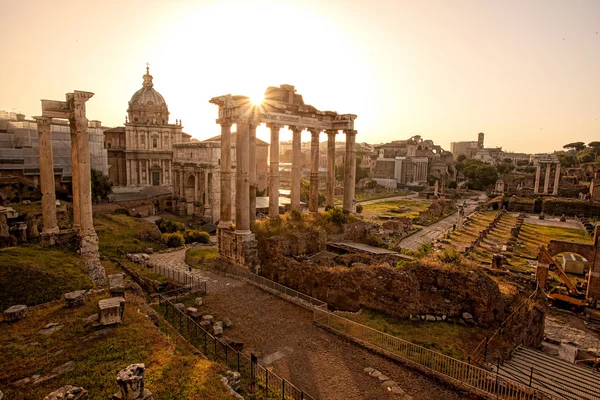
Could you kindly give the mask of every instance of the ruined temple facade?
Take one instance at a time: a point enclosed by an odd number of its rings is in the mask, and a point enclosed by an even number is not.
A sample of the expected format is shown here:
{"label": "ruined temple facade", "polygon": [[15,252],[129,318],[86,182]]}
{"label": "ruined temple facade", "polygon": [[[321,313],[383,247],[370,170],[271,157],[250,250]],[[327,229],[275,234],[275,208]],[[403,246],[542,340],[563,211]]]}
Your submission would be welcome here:
{"label": "ruined temple facade", "polygon": [[405,140],[400,140],[375,146],[375,166],[373,170],[373,178],[385,186],[396,186],[393,184],[415,184],[426,183],[430,175],[440,179],[448,174],[453,164],[452,154],[444,150],[438,145],[434,144],[432,140],[424,140],[418,135]]}
{"label": "ruined temple facade", "polygon": [[109,164],[109,177],[116,186],[138,187],[143,186],[163,186],[171,188],[173,183],[173,144],[188,142],[192,136],[183,132],[181,122],[176,120],[174,124],[169,123],[169,112],[167,104],[162,95],[154,89],[153,78],[147,66],[146,73],[143,77],[142,88],[135,92],[129,102],[125,126],[109,129],[104,132]]}
{"label": "ruined temple facade", "polygon": [[[203,141],[193,141],[186,143],[177,143],[173,145],[174,156],[173,167],[173,196],[178,199],[178,211],[182,214],[192,215],[192,213],[214,222],[219,221],[220,215],[220,181],[221,159],[221,136],[216,136]],[[269,148],[269,144],[256,138],[256,154],[257,190],[263,191],[267,188],[268,178],[268,164],[267,160]],[[232,169],[235,170],[236,156],[236,133],[231,133],[233,145],[231,146],[232,162]],[[235,213],[235,185],[231,185],[232,199],[232,212]]]}

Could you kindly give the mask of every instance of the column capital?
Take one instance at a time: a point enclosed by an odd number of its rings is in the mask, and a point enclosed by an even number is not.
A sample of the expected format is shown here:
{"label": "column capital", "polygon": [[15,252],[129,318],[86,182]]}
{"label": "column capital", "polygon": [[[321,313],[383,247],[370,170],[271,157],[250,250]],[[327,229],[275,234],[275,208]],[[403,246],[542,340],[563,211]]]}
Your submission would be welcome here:
{"label": "column capital", "polygon": [[283,125],[274,123],[267,123],[266,125],[269,129],[274,130],[279,130],[283,128]]}
{"label": "column capital", "polygon": [[288,126],[289,128],[289,130],[294,131],[299,131],[301,132],[305,130],[306,129],[305,127],[297,126],[290,126],[292,125]]}
{"label": "column capital", "polygon": [[323,129],[319,128],[318,128],[308,128],[308,131],[312,134],[321,134],[319,133],[323,131]]}
{"label": "column capital", "polygon": [[355,135],[357,134],[357,130],[345,130],[342,132],[346,135]]}
{"label": "column capital", "polygon": [[335,135],[339,133],[339,132],[340,131],[331,129],[329,130],[324,131],[329,135]]}
{"label": "column capital", "polygon": [[216,120],[216,123],[222,126],[230,126],[234,123],[233,122],[231,118],[221,118]]}
{"label": "column capital", "polygon": [[38,127],[38,131],[42,130],[46,131],[49,131],[51,125],[52,119],[51,117],[37,116],[36,116],[32,118],[36,121]]}

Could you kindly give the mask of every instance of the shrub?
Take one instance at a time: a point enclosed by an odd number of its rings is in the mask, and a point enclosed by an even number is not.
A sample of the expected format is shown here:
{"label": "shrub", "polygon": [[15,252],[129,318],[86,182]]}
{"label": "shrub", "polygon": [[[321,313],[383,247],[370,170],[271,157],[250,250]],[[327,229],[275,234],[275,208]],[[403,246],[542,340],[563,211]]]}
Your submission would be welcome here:
{"label": "shrub", "polygon": [[161,241],[167,245],[169,247],[179,247],[184,245],[184,238],[182,234],[180,233],[176,232],[174,233],[164,233],[161,237]]}
{"label": "shrub", "polygon": [[356,212],[359,214],[361,214],[363,210],[363,206],[361,204],[357,204],[356,207]]}
{"label": "shrub", "polygon": [[291,209],[293,210],[290,210],[289,215],[292,221],[299,221],[302,219],[302,215],[301,212],[295,209]]}
{"label": "shrub", "polygon": [[123,215],[130,216],[130,215],[129,211],[125,208],[118,208],[112,213],[119,215]]}
{"label": "shrub", "polygon": [[165,233],[184,232],[185,228],[185,227],[182,223],[162,218],[158,220],[157,219],[156,224],[161,232]]}
{"label": "shrub", "polygon": [[365,238],[364,242],[369,245],[379,247],[383,246],[383,240],[380,236],[370,235]]}
{"label": "shrub", "polygon": [[206,232],[198,230],[186,230],[183,235],[185,243],[190,243],[195,242],[202,243],[206,244],[210,242],[210,235]]}
{"label": "shrub", "polygon": [[445,263],[456,263],[460,261],[462,257],[461,253],[456,249],[456,248],[452,247],[451,248],[445,249],[439,253],[438,254],[437,256],[439,260]]}
{"label": "shrub", "polygon": [[340,208],[333,208],[328,211],[331,217],[331,221],[335,224],[340,226],[344,224],[346,221],[347,217],[347,213],[343,213],[345,212]]}

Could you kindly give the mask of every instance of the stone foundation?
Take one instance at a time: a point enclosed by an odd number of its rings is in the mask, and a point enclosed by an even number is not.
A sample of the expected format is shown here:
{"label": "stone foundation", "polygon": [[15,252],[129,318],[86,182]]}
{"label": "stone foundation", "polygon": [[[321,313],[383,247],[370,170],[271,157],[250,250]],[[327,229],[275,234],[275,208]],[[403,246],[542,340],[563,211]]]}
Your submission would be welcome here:
{"label": "stone foundation", "polygon": [[88,392],[84,389],[80,387],[74,387],[70,385],[67,385],[51,393],[43,399],[46,400],[87,400],[89,397]]}
{"label": "stone foundation", "polygon": [[40,236],[40,245],[43,247],[47,247],[57,245],[74,245],[78,244],[77,237],[77,232],[72,229],[67,230],[62,230],[58,232],[54,233],[42,233]]}
{"label": "stone foundation", "polygon": [[218,229],[217,233],[218,237],[219,249],[220,255],[235,265],[247,267],[253,267],[259,264],[258,251],[258,243],[253,233],[237,233],[230,229]]}
{"label": "stone foundation", "polygon": [[84,264],[87,269],[89,274],[92,281],[96,286],[101,287],[106,285],[106,276],[104,268],[101,264],[99,259],[96,257],[87,255],[84,260]]}
{"label": "stone foundation", "polygon": [[99,255],[98,244],[99,242],[97,234],[92,230],[88,231],[90,232],[85,233],[81,232],[78,238],[79,242],[79,246],[80,254],[85,255],[89,254],[94,255]]}

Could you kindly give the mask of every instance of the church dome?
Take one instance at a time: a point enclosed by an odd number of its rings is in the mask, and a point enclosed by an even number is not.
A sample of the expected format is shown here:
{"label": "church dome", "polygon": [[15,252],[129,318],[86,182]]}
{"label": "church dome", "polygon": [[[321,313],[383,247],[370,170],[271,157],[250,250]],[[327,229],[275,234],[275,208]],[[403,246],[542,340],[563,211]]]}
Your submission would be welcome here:
{"label": "church dome", "polygon": [[143,87],[133,95],[129,103],[129,121],[133,123],[158,124],[167,124],[169,114],[167,105],[162,95],[153,88],[153,77],[149,73],[149,67],[146,67],[146,73],[143,77]]}

